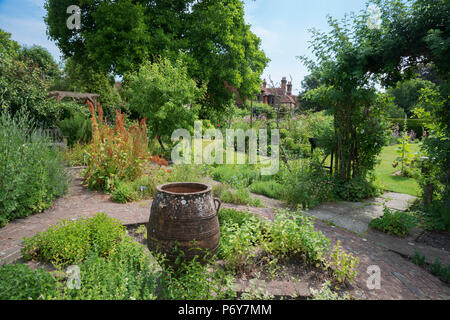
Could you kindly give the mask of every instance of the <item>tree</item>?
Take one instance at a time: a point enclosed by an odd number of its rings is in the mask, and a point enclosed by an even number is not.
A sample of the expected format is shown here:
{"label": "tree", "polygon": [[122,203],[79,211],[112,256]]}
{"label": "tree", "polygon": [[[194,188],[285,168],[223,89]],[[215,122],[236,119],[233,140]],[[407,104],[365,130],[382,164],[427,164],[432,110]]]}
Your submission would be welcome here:
{"label": "tree", "polygon": [[79,63],[72,58],[69,58],[64,61],[64,69],[63,74],[59,77],[54,79],[51,88],[53,90],[93,93],[99,94],[99,101],[102,105],[105,117],[109,122],[113,122],[115,115],[115,110],[121,109],[125,110],[129,109],[119,93],[114,87],[115,81],[114,77],[108,73],[97,70],[91,66],[87,66]]}
{"label": "tree", "polygon": [[10,34],[0,31],[0,107],[7,110],[12,115],[19,113],[25,114],[37,123],[50,127],[54,125],[61,111],[56,105],[47,99],[48,92],[47,91],[48,84],[44,73],[35,63],[31,63],[28,59],[24,61],[20,59],[20,46],[14,41],[10,39]]}
{"label": "tree", "polygon": [[159,61],[153,63],[149,62],[145,62],[138,71],[127,74],[125,80],[127,84],[125,89],[130,105],[130,109],[138,114],[140,118],[146,118],[149,125],[149,133],[151,138],[157,138],[162,148],[166,151],[166,146],[171,143],[171,136],[173,131],[178,128],[188,129],[193,127],[194,121],[197,118],[199,109],[198,103],[202,98],[205,92],[205,88],[199,88],[194,80],[190,79],[187,72],[187,68],[181,58],[177,59],[173,64],[168,58],[164,58]]}
{"label": "tree", "polygon": [[[380,152],[385,142],[385,124],[382,109],[374,85],[373,76],[364,70],[365,64],[362,53],[364,46],[354,38],[347,16],[340,25],[338,21],[329,17],[328,22],[332,30],[329,34],[323,33],[316,30],[312,30],[313,35],[312,46],[317,62],[304,57],[300,57],[318,79],[321,86],[306,93],[306,98],[313,103],[329,108],[334,117],[335,134],[337,141],[334,174],[341,180],[345,182],[355,178],[365,178],[367,173],[374,167],[376,155]],[[363,17],[353,15],[353,30]]]}
{"label": "tree", "polygon": [[390,95],[394,97],[394,101],[398,106],[404,110],[408,117],[411,117],[413,113],[412,112],[413,107],[418,103],[420,95],[421,89],[428,88],[432,89],[436,87],[435,84],[429,81],[418,78],[408,80],[396,83],[398,84],[394,87],[387,90]]}
{"label": "tree", "polygon": [[297,98],[299,103],[299,109],[303,111],[311,110],[314,111],[320,111],[327,107],[325,107],[318,104],[315,104],[306,98],[306,93],[311,90],[317,89],[321,84],[318,76],[313,74],[310,74],[305,76],[303,81],[301,83],[303,90],[298,96]]}
{"label": "tree", "polygon": [[200,87],[206,83],[208,92],[204,97],[202,113],[204,116],[212,112],[222,112],[232,104],[232,94],[224,87],[224,80],[237,89],[242,97],[253,96],[258,89],[260,76],[268,61],[265,55],[260,49],[260,39],[253,34],[244,20],[243,0],[132,0],[104,1],[90,0],[78,1],[81,12],[81,30],[69,30],[66,26],[67,17],[62,14],[70,4],[78,4],[72,0],[47,0],[45,6],[47,10],[46,21],[50,38],[56,41],[58,46],[66,57],[72,57],[79,63],[91,66],[101,71],[120,75],[137,70],[142,62],[147,60],[154,62],[160,56],[175,59],[181,51],[186,53],[186,62],[190,78],[194,78]]}
{"label": "tree", "polygon": [[[439,88],[439,95],[443,99],[437,103],[429,103],[440,107],[434,110],[434,119],[444,136],[430,137],[425,145],[428,154],[449,155],[450,108],[448,101],[450,90],[450,65],[447,60],[450,53],[450,26],[448,22],[450,7],[447,0],[417,0],[413,1],[391,0],[374,0],[370,2],[379,7],[381,12],[379,27],[374,27],[368,23],[371,14],[367,12],[356,16],[352,14],[351,26],[347,19],[341,24],[330,18],[329,23],[333,29],[329,35],[314,31],[312,45],[317,62],[303,59],[311,69],[320,74],[322,86],[312,91],[309,97],[323,104],[331,105],[335,120],[335,129],[338,140],[337,165],[337,175],[347,181],[351,176],[360,175],[361,164],[358,159],[361,152],[357,142],[361,133],[370,128],[370,121],[378,122],[377,117],[371,118],[372,105],[374,101],[373,83],[378,80],[385,86],[395,85],[398,81],[416,78],[418,67],[429,64],[434,64],[442,82]],[[450,222],[450,197],[449,186],[450,168],[447,156],[440,156],[434,164],[439,167],[437,178],[444,182],[444,188],[436,204],[446,212],[441,214]],[[362,126],[362,116],[371,120]]]}
{"label": "tree", "polygon": [[48,50],[38,45],[33,45],[29,47],[25,47],[21,48],[20,53],[20,60],[28,60],[33,63],[37,64],[37,65],[43,72],[48,79],[56,77],[61,74],[58,66],[54,59]]}

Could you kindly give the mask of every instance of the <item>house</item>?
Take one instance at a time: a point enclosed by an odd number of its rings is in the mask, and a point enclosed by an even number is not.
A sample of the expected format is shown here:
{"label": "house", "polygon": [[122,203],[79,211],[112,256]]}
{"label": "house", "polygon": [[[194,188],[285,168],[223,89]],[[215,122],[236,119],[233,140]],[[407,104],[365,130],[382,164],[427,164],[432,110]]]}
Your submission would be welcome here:
{"label": "house", "polygon": [[292,85],[291,81],[287,82],[286,77],[283,77],[281,81],[281,88],[268,88],[266,80],[265,78],[261,89],[261,93],[258,97],[258,102],[274,106],[276,101],[280,98],[279,103],[288,107],[292,112],[298,105],[297,96],[292,94]]}

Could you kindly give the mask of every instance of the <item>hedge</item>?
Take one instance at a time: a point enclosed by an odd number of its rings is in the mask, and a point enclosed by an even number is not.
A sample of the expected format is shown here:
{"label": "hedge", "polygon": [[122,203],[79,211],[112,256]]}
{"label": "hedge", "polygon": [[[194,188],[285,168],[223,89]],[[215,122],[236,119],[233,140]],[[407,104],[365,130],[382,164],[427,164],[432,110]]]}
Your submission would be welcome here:
{"label": "hedge", "polygon": [[[424,126],[430,122],[422,119],[407,119],[407,128],[408,132],[412,130],[416,133],[416,138],[422,138],[424,129]],[[405,119],[397,118],[391,118],[390,120],[392,124],[398,124],[399,126],[399,130],[403,132],[404,120]]]}

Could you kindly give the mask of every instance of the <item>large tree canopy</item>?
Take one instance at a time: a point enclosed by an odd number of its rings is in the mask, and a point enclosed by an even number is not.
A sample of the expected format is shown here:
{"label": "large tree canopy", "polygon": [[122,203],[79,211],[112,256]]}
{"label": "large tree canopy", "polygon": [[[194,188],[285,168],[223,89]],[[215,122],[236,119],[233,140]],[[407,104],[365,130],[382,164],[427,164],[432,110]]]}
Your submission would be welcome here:
{"label": "large tree canopy", "polygon": [[[197,81],[200,86],[206,83],[208,90],[205,96],[205,107],[222,112],[232,101],[232,95],[224,85],[224,80],[237,89],[242,96],[250,96],[258,90],[260,76],[268,61],[265,55],[260,48],[260,39],[252,33],[244,20],[243,0],[125,0],[109,1],[87,0],[47,0],[46,4],[47,14],[45,18],[48,28],[48,34],[56,43],[66,57],[72,57],[78,62],[95,67],[101,72],[111,72],[118,75],[137,70],[140,64],[146,60],[153,62],[161,57],[177,58],[180,52],[186,53],[189,76]],[[81,8],[81,30],[69,30],[66,25],[66,21],[69,16],[66,11],[69,6],[75,4]]]}

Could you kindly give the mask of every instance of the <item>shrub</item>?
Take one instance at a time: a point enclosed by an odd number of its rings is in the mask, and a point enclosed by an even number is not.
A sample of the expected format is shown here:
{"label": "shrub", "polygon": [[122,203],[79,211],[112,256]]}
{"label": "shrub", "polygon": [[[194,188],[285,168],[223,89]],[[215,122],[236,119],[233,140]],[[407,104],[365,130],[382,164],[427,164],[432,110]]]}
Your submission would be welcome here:
{"label": "shrub", "polygon": [[270,229],[270,234],[271,242],[269,246],[269,251],[281,257],[291,257],[297,255],[303,256],[307,262],[321,262],[325,261],[326,254],[329,248],[330,240],[323,235],[320,231],[315,231],[312,219],[304,216],[296,216],[287,211],[279,211]]}
{"label": "shrub", "polygon": [[193,165],[189,165],[184,164],[180,165],[176,165],[172,167],[170,174],[167,178],[167,182],[181,182],[185,181],[194,182],[200,182],[202,178],[207,176],[205,170],[201,166]]}
{"label": "shrub", "polygon": [[148,164],[152,161],[162,165],[167,165],[166,161],[157,157],[153,157],[149,154],[148,149],[147,127],[144,120],[137,124],[133,124],[128,131],[124,124],[125,120],[125,115],[118,111],[116,113],[115,128],[111,127],[104,121],[102,107],[98,105],[95,112],[93,105],[88,102],[92,115],[92,140],[87,149],[87,167],[83,173],[84,180],[90,188],[109,192],[113,190],[116,182],[123,180],[133,180],[143,175]]}
{"label": "shrub", "polygon": [[175,129],[180,128],[189,129],[193,127],[193,122],[197,117],[199,109],[198,103],[202,98],[206,91],[205,87],[198,88],[197,84],[193,79],[189,78],[188,71],[181,57],[172,63],[169,59],[163,58],[153,63],[148,61],[143,63],[140,67],[138,71],[126,75],[127,88],[125,90],[129,97],[130,109],[141,117],[146,118],[149,125],[149,133],[151,138],[157,138],[163,148],[166,143],[170,148],[171,142],[170,137]]}
{"label": "shrub", "polygon": [[60,110],[54,101],[47,99],[48,93],[45,72],[33,62],[20,56],[19,51],[20,46],[16,42],[9,39],[10,35],[0,31],[2,38],[2,42],[6,43],[6,47],[0,46],[0,57],[1,61],[0,66],[0,86],[1,90],[0,101],[0,106],[6,106],[10,113],[15,116],[17,114],[25,114],[33,120],[46,127],[53,127],[60,114]]}
{"label": "shrub", "polygon": [[209,264],[203,265],[195,258],[188,262],[184,261],[179,264],[176,269],[168,269],[164,270],[164,277],[162,280],[162,287],[161,298],[165,299],[186,300],[184,299],[195,300],[216,300],[233,299],[236,295],[233,289],[233,285],[234,279],[216,266],[212,266]]}
{"label": "shrub", "polygon": [[260,175],[258,171],[249,166],[241,165],[224,165],[212,169],[210,174],[213,179],[220,182],[228,184],[235,188],[247,187],[260,178]]}
{"label": "shrub", "polygon": [[426,263],[426,259],[424,255],[422,255],[417,251],[415,251],[412,261],[413,261],[413,263],[419,266],[424,266]]}
{"label": "shrub", "polygon": [[94,253],[101,257],[108,257],[115,249],[117,245],[125,234],[125,230],[120,221],[109,217],[103,213],[98,213],[94,217],[89,219],[83,218],[75,221],[63,220],[45,231],[24,240],[24,247],[22,250],[25,260],[35,259],[63,266],[83,262],[90,253]]}
{"label": "shrub", "polygon": [[214,196],[219,197],[221,201],[227,203],[231,203],[241,205],[248,205],[256,207],[263,207],[263,204],[261,200],[256,198],[252,198],[248,189],[242,187],[236,190],[232,189],[226,185],[215,185],[212,191]]}
{"label": "shrub", "polygon": [[[149,171],[146,175],[139,177],[133,181],[119,181],[116,185],[114,189],[111,193],[111,200],[116,202],[123,203],[136,201],[150,198],[155,196],[157,190],[156,189],[158,185],[172,178],[172,176],[165,171],[154,168],[149,170]],[[176,180],[179,181],[194,181],[192,180]]]}
{"label": "shrub", "polygon": [[257,181],[252,184],[251,184],[249,188],[251,192],[258,194],[264,195],[271,198],[276,199],[281,199],[285,198],[286,192],[286,187],[283,185],[275,181]]}
{"label": "shrub", "polygon": [[264,228],[263,223],[255,216],[248,212],[243,212],[231,209],[222,209],[219,213],[219,217],[221,236],[221,243],[217,254],[219,258],[225,260],[228,268],[237,272],[244,272],[248,267],[252,265],[253,261],[257,254],[257,247],[262,239],[262,235]]}
{"label": "shrub", "polygon": [[416,225],[416,218],[407,212],[397,211],[394,212],[385,206],[383,210],[383,214],[381,217],[373,219],[369,224],[369,226],[376,229],[389,234],[400,236],[404,236],[408,235],[412,228]]}
{"label": "shrub", "polygon": [[50,207],[55,198],[63,195],[68,187],[68,177],[66,173],[60,152],[57,148],[53,148],[49,145],[50,141],[42,135],[26,117],[20,116],[13,118],[5,111],[0,111],[0,226],[6,225],[8,221],[25,217],[34,212],[40,212]]}
{"label": "shrub", "polygon": [[131,237],[125,236],[121,242],[117,244],[113,252],[107,257],[100,257],[94,253],[87,257],[86,261],[79,265],[81,274],[81,285],[80,289],[73,289],[65,288],[64,299],[101,300],[145,300],[156,299],[157,278],[156,265],[150,263],[150,257],[144,246],[137,243]]}
{"label": "shrub", "polygon": [[368,181],[361,177],[351,179],[350,181],[344,181],[336,178],[334,184],[334,194],[339,198],[343,200],[357,202],[371,197],[380,195],[380,190],[372,181]]}
{"label": "shrub", "polygon": [[[427,120],[419,119],[407,119],[406,121],[406,125],[408,129],[409,130],[413,130],[416,134],[416,138],[419,139],[423,137],[424,129],[425,128],[426,128],[429,123]],[[393,118],[389,121],[394,124],[398,124],[399,127],[399,131],[404,131],[404,125],[405,121],[404,118]]]}
{"label": "shrub", "polygon": [[132,202],[137,200],[138,196],[137,192],[134,190],[132,185],[130,182],[120,181],[116,183],[116,184],[113,191],[111,193],[111,200],[115,202],[122,203]]}
{"label": "shrub", "polygon": [[76,113],[69,118],[66,118],[58,122],[58,126],[62,132],[63,136],[67,137],[68,146],[72,147],[77,143],[87,143],[91,140],[92,136],[92,126],[91,122],[88,117],[80,113]]}
{"label": "shrub", "polygon": [[437,276],[443,281],[449,284],[450,284],[450,265],[446,266],[442,266],[440,261],[437,257],[434,262],[431,266],[431,272]]}
{"label": "shrub", "polygon": [[333,250],[330,256],[330,261],[328,262],[328,266],[331,267],[338,282],[343,283],[347,280],[351,282],[355,279],[357,275],[357,271],[356,269],[359,262],[359,258],[355,258],[352,254],[346,252],[342,249],[340,240],[338,241]]}
{"label": "shrub", "polygon": [[286,198],[290,203],[297,204],[301,204],[304,209],[316,206],[323,202],[333,198],[333,180],[317,161],[301,160],[292,163],[291,167],[292,173],[286,177],[286,181],[285,183],[287,187]]}
{"label": "shrub", "polygon": [[0,300],[33,300],[55,298],[58,294],[56,288],[56,279],[48,272],[42,268],[35,270],[30,269],[27,265],[19,264],[12,264],[0,266]]}
{"label": "shrub", "polygon": [[253,113],[255,118],[262,116],[264,116],[268,119],[272,119],[276,117],[276,110],[270,105],[262,103],[253,103]]}
{"label": "shrub", "polygon": [[69,166],[85,166],[87,162],[87,158],[86,145],[79,143],[77,143],[72,146],[67,148],[64,154],[64,160],[67,164]]}

